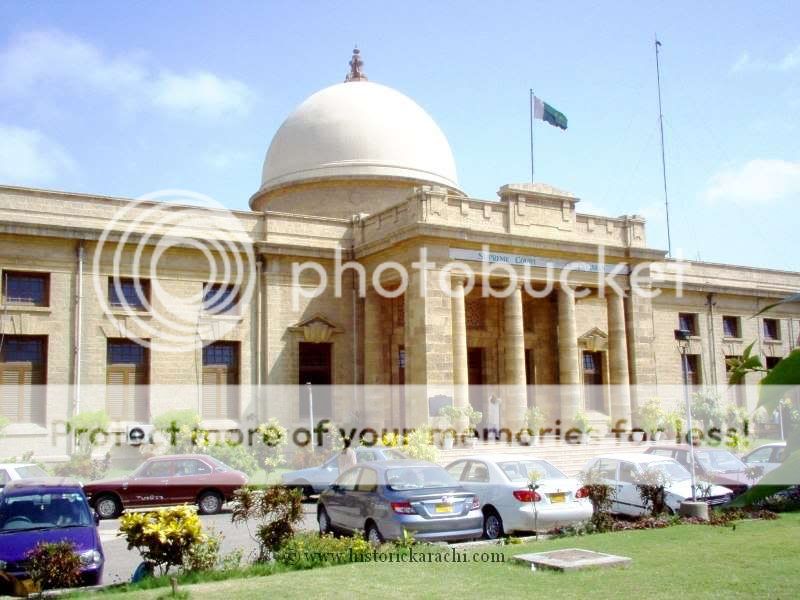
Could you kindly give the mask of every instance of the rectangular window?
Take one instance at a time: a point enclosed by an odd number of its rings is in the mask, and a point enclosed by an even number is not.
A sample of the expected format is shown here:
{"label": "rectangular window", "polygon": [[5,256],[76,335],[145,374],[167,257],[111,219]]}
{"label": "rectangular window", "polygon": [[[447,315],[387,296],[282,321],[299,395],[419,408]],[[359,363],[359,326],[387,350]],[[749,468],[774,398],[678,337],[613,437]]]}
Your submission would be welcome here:
{"label": "rectangular window", "polygon": [[[729,386],[729,397],[736,405],[742,407],[746,406],[745,389],[745,379],[742,379],[738,385]],[[726,373],[729,377],[732,371],[731,362],[739,361],[742,356],[734,355],[725,355]]]}
{"label": "rectangular window", "polygon": [[780,340],[780,323],[778,319],[765,318],[763,321],[763,335],[766,340]]}
{"label": "rectangular window", "polygon": [[226,284],[207,283],[204,287],[203,302],[203,309],[208,313],[220,315],[221,314],[239,314],[239,299],[238,286]]}
{"label": "rectangular window", "polygon": [[700,356],[696,354],[687,354],[684,366],[685,381],[687,381],[689,385],[698,385],[701,383],[700,366]]}
{"label": "rectangular window", "polygon": [[238,419],[239,413],[238,391],[239,377],[239,342],[215,342],[203,347],[203,377],[202,418],[207,419]]}
{"label": "rectangular window", "polygon": [[689,332],[689,335],[694,336],[698,336],[697,314],[693,313],[679,313],[679,329]]}
{"label": "rectangular window", "polygon": [[109,276],[108,285],[108,296],[109,304],[113,307],[119,307],[140,310],[146,309],[150,301],[150,282],[146,279],[117,279]]}
{"label": "rectangular window", "polygon": [[45,425],[45,397],[44,390],[47,362],[46,355],[48,339],[44,336],[28,336],[24,335],[14,336],[4,335],[0,352],[0,413],[12,422],[19,423],[33,423]]}
{"label": "rectangular window", "polygon": [[132,421],[143,422],[149,420],[149,396],[148,392],[149,372],[149,349],[130,339],[107,339],[107,373],[106,408],[110,419],[116,421]]}
{"label": "rectangular window", "polygon": [[49,306],[49,287],[50,275],[46,273],[29,273],[10,271],[3,271],[3,298],[5,303],[17,305],[42,306]]}
{"label": "rectangular window", "polygon": [[782,357],[768,356],[766,357],[765,358],[765,367],[768,369],[773,369],[782,359]]}
{"label": "rectangular window", "polygon": [[723,336],[733,338],[741,338],[740,318],[735,316],[723,316]]}

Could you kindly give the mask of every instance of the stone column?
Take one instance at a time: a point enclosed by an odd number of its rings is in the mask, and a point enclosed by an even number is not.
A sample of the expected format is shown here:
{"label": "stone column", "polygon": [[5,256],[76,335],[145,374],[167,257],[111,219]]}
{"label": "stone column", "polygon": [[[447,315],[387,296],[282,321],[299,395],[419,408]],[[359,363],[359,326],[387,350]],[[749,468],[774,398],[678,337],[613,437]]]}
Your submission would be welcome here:
{"label": "stone column", "polygon": [[629,428],[631,424],[631,408],[629,382],[628,355],[625,321],[625,315],[623,298],[611,290],[607,290],[606,297],[608,329],[608,353],[610,382],[611,386],[610,405],[610,412],[612,427],[616,427],[619,420],[625,420],[621,427]]}
{"label": "stone column", "polygon": [[624,301],[626,318],[627,343],[628,347],[631,390],[631,403],[633,413],[649,397],[658,396],[658,377],[657,373],[653,306],[651,297],[652,285],[649,269],[641,270],[635,279],[631,276],[631,291]]}
{"label": "stone column", "polygon": [[500,427],[509,428],[514,434],[525,426],[525,413],[527,408],[524,336],[522,296],[521,284],[518,284],[514,290],[504,301],[504,342],[505,384],[502,410],[503,420]]}
{"label": "stone column", "polygon": [[386,363],[386,337],[383,332],[382,307],[382,298],[373,289],[368,289],[364,301],[364,326],[363,330],[364,364],[364,415],[365,423],[358,425],[378,429],[384,426],[389,410],[390,399],[387,386],[389,379],[388,365]]}
{"label": "stone column", "polygon": [[581,381],[579,365],[579,356],[575,315],[575,298],[572,289],[558,288],[558,346],[559,368],[559,382],[561,386],[561,414],[562,426],[570,426],[576,413],[580,408],[580,385]]}
{"label": "stone column", "polygon": [[[453,280],[453,293],[451,299],[452,322],[453,364],[454,406],[462,409],[468,406],[469,402],[466,320],[465,308],[464,278],[458,277]],[[459,424],[461,428],[467,427],[468,423],[464,417]]]}

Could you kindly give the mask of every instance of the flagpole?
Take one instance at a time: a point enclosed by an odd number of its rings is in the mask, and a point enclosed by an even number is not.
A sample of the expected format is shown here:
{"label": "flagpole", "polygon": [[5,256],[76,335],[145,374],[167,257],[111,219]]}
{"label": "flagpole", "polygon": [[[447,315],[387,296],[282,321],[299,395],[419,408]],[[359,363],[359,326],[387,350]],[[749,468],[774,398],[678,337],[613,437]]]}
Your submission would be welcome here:
{"label": "flagpole", "polygon": [[530,122],[530,145],[531,167],[531,183],[535,182],[534,181],[534,151],[533,128],[533,101],[534,95],[532,89],[530,89],[529,102],[528,107]]}
{"label": "flagpole", "polygon": [[663,116],[661,92],[660,77],[659,51],[660,43],[655,34],[655,51],[657,74],[658,100],[661,148],[662,170],[665,208],[668,245],[668,257],[672,257],[671,246],[671,237],[669,211],[667,180],[665,160],[664,132],[663,127]]}

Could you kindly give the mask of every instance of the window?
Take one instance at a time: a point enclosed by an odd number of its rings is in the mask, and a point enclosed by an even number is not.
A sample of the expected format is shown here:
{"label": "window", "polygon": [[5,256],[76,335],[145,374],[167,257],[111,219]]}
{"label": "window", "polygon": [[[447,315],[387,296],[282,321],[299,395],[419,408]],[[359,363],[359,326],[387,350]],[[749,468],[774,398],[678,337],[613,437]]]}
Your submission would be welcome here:
{"label": "window", "polygon": [[672,457],[673,455],[673,451],[668,449],[660,448],[653,449],[653,450],[649,453],[658,456]]}
{"label": "window", "polygon": [[772,457],[773,447],[766,446],[753,451],[746,459],[746,463],[750,464],[765,463],[769,463]]}
{"label": "window", "polygon": [[679,329],[683,330],[688,331],[691,336],[698,336],[698,330],[697,319],[698,315],[694,313],[679,313]]}
{"label": "window", "polygon": [[700,356],[696,354],[686,354],[685,361],[683,368],[685,380],[688,385],[698,385],[701,383],[700,368]]}
{"label": "window", "polygon": [[610,459],[601,459],[596,461],[592,469],[598,477],[605,480],[614,481],[617,479],[617,469],[618,461]]}
{"label": "window", "polygon": [[238,314],[239,310],[239,301],[238,286],[226,284],[220,284],[208,283],[204,285],[203,304],[203,310],[209,313],[218,315],[223,314]]}
{"label": "window", "polygon": [[148,399],[149,365],[149,352],[147,348],[132,340],[126,339],[107,339],[107,372],[106,409],[111,420],[118,421],[147,421],[149,412]]}
{"label": "window", "polygon": [[212,472],[212,468],[202,461],[195,459],[183,459],[175,461],[174,470],[175,476],[191,476],[208,474]]}
{"label": "window", "polygon": [[740,318],[735,316],[723,316],[723,337],[738,338],[741,338]]}
{"label": "window", "polygon": [[621,462],[620,465],[619,479],[621,482],[635,484],[637,480],[637,470],[634,464],[626,462]]}
{"label": "window", "polygon": [[763,333],[764,339],[769,340],[780,340],[780,323],[778,319],[769,319],[765,318],[763,321]]}
{"label": "window", "polygon": [[472,461],[466,475],[465,481],[472,483],[489,483],[489,473],[485,464],[480,462],[476,462]]}
{"label": "window", "polygon": [[456,480],[463,480],[462,476],[466,465],[466,461],[457,461],[446,468],[448,474]]}
{"label": "window", "polygon": [[3,271],[3,298],[5,303],[17,305],[44,306],[49,306],[49,284],[50,276],[46,273],[29,273],[9,271]]}
{"label": "window", "polygon": [[120,279],[109,277],[108,284],[108,298],[109,304],[113,307],[120,307],[138,310],[142,310],[146,309],[150,301],[150,284],[149,280],[143,279]]}
{"label": "window", "polygon": [[[745,389],[745,382],[746,378],[742,378],[737,385],[729,386],[729,392],[731,396],[731,400],[738,406],[743,407],[746,405]],[[735,355],[725,355],[726,375],[730,377],[732,370],[731,363],[735,363],[741,360],[741,356]]]}
{"label": "window", "polygon": [[768,369],[773,369],[782,359],[782,357],[771,356],[767,356],[765,359],[765,367]]}
{"label": "window", "polygon": [[47,362],[46,358],[47,338],[43,336],[28,336],[24,335],[14,336],[4,335],[0,352],[0,413],[12,422],[45,424],[45,397],[44,390]]}
{"label": "window", "polygon": [[204,419],[238,419],[239,352],[239,342],[215,342],[203,347],[203,380],[202,415]]}
{"label": "window", "polygon": [[145,465],[142,471],[141,477],[168,477],[172,475],[172,465],[171,461],[165,460],[158,460]]}
{"label": "window", "polygon": [[357,481],[362,469],[358,468],[351,468],[342,475],[340,477],[336,482],[341,489],[347,491],[354,491]]}
{"label": "window", "polygon": [[378,483],[378,477],[376,472],[372,469],[364,468],[362,472],[355,491],[370,493],[377,491]]}

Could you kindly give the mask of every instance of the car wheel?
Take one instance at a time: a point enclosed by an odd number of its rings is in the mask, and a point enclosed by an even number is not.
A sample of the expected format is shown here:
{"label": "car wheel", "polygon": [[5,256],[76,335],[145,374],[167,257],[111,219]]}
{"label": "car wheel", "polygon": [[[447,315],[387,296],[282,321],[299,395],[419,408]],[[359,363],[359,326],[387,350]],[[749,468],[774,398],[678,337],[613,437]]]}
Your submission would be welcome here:
{"label": "car wheel", "polygon": [[494,540],[503,537],[504,533],[502,520],[499,514],[493,509],[488,509],[484,515],[484,538]]}
{"label": "car wheel", "polygon": [[320,533],[322,535],[331,533],[331,524],[329,516],[325,508],[320,506],[317,519]]}
{"label": "car wheel", "polygon": [[198,506],[200,514],[209,515],[219,513],[222,507],[223,500],[217,492],[211,491],[206,491],[201,494],[198,499]]}
{"label": "car wheel", "polygon": [[117,517],[121,513],[123,508],[119,500],[114,495],[103,495],[96,499],[94,505],[95,511],[100,519],[112,519]]}
{"label": "car wheel", "polygon": [[375,524],[369,521],[365,529],[365,539],[373,546],[380,546],[384,541],[383,537]]}

